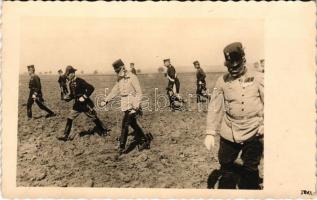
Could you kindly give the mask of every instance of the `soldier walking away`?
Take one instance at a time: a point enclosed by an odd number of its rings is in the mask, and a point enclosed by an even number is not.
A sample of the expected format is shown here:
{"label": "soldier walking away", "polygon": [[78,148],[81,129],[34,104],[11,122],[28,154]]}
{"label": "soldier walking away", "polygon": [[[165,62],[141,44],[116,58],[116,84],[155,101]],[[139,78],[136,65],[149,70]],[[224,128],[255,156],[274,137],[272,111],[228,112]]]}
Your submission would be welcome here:
{"label": "soldier walking away", "polygon": [[27,115],[29,120],[32,119],[32,106],[34,102],[39,106],[39,108],[47,112],[48,113],[45,117],[47,118],[52,117],[57,115],[45,105],[41,88],[41,84],[39,76],[35,74],[35,69],[34,65],[29,65],[28,67],[27,65],[29,75],[30,77],[29,84],[29,88],[30,90],[28,99],[27,104]]}
{"label": "soldier walking away", "polygon": [[[255,71],[248,71],[246,67],[246,62],[244,50],[240,42],[236,42],[228,45],[224,48],[225,64],[227,68],[228,72],[217,80],[212,96],[208,111],[207,122],[207,135],[205,139],[205,145],[209,151],[214,145],[215,137],[218,133],[220,136],[220,145],[218,155],[220,166],[220,171],[219,188],[228,189],[236,189],[237,186],[240,189],[260,189],[260,180],[258,167],[263,153],[263,140],[264,128],[263,121],[264,117],[263,112],[264,103],[263,78],[263,74]],[[235,162],[238,156],[240,152],[243,165],[237,165]]]}
{"label": "soldier walking away", "polygon": [[82,112],[88,117],[92,119],[96,126],[98,132],[102,135],[106,135],[109,129],[105,128],[101,121],[98,117],[96,112],[94,108],[94,104],[90,97],[94,90],[94,87],[83,79],[75,75],[76,69],[71,66],[66,66],[65,76],[68,78],[69,82],[70,94],[64,98],[67,102],[68,101],[74,100],[74,105],[68,116],[66,125],[63,136],[58,136],[58,139],[65,141],[70,140],[69,135],[71,131],[73,120],[77,118]]}
{"label": "soldier walking away", "polygon": [[61,91],[61,100],[64,100],[64,95],[65,97],[68,93],[67,82],[67,77],[64,75],[62,70],[60,70],[62,69],[58,70],[59,77],[58,81]]}
{"label": "soldier walking away", "polygon": [[139,151],[150,148],[150,143],[153,138],[150,133],[144,134],[143,130],[139,125],[137,121],[138,116],[142,115],[141,104],[142,91],[137,76],[126,70],[123,62],[120,58],[112,64],[114,70],[117,74],[118,79],[115,85],[104,101],[104,105],[108,103],[117,96],[121,96],[121,110],[125,113],[122,122],[122,127],[119,147],[118,151],[119,155],[125,153],[125,148],[127,140],[130,125],[135,131],[135,142],[137,143]]}
{"label": "soldier walking away", "polygon": [[130,63],[130,67],[131,73],[134,73],[132,74],[137,75],[136,69],[135,68],[134,63]]}
{"label": "soldier walking away", "polygon": [[167,70],[166,74],[165,74],[168,79],[167,94],[169,97],[170,101],[170,105],[172,108],[172,104],[173,102],[171,100],[170,91],[173,91],[174,87],[175,84],[176,88],[176,94],[175,94],[179,99],[180,97],[179,93],[180,89],[180,83],[175,69],[174,66],[171,65],[170,59],[163,59],[164,65],[167,69]]}
{"label": "soldier walking away", "polygon": [[197,102],[198,104],[202,102],[206,102],[206,100],[210,100],[210,95],[207,94],[206,82],[205,77],[206,79],[206,75],[204,71],[200,66],[200,65],[199,61],[194,61],[193,64],[196,70],[196,84],[197,90],[196,88]]}

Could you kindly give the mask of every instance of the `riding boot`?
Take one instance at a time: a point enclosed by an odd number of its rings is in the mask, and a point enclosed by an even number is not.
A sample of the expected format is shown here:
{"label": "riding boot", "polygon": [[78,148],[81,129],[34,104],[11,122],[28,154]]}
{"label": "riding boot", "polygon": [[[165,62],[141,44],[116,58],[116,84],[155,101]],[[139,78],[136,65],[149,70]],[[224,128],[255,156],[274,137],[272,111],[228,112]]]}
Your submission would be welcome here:
{"label": "riding boot", "polygon": [[96,118],[93,122],[95,123],[96,127],[100,133],[102,135],[106,135],[109,130],[110,129],[104,128],[104,126],[100,119],[98,118]]}
{"label": "riding boot", "polygon": [[73,120],[68,118],[67,121],[66,126],[64,131],[64,135],[63,136],[59,136],[58,139],[60,140],[67,141],[70,133],[71,131],[72,126],[72,122]]}

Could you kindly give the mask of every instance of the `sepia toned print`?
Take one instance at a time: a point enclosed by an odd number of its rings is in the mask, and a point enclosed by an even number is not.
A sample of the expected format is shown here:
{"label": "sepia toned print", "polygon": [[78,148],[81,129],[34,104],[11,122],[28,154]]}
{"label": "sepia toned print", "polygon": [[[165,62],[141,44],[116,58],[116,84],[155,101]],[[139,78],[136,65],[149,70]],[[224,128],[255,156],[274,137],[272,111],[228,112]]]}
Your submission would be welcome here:
{"label": "sepia toned print", "polygon": [[[158,26],[144,19],[129,20],[132,24],[127,24],[125,20],[99,20],[98,26],[114,26],[114,30],[129,29],[106,37],[101,35],[104,50],[100,58],[89,64],[90,56],[82,54],[89,68],[83,68],[81,64],[71,63],[63,67],[63,63],[58,63],[59,57],[42,55],[48,45],[54,51],[69,48],[75,50],[86,47],[75,43],[67,44],[67,39],[60,36],[61,32],[69,33],[68,29],[58,33],[47,32],[47,35],[35,33],[27,27],[21,35],[22,49],[33,49],[39,46],[42,50],[26,54],[22,52],[21,62],[32,62],[32,57],[43,57],[33,61],[38,63],[29,70],[29,79],[25,74],[26,68],[21,67],[19,101],[18,139],[17,186],[97,187],[170,188],[212,188],[261,189],[263,174],[261,163],[261,179],[258,173],[263,146],[262,142],[256,142],[264,134],[258,131],[258,127],[263,123],[263,91],[258,84],[258,76],[264,76],[248,63],[244,51],[257,47],[255,52],[249,52],[248,58],[257,61],[263,58],[263,38],[264,34],[263,21],[250,21],[249,27],[257,31],[240,37],[241,42],[236,42],[234,34],[229,34],[222,41],[223,46],[214,42],[216,48],[209,47],[211,52],[218,51],[215,58],[208,55],[200,55],[203,49],[199,49],[206,36],[201,36],[200,41],[193,41],[196,33],[181,26],[186,21],[175,19],[172,24],[178,28],[171,27],[171,21],[156,19],[161,26],[185,34],[180,38],[171,38],[164,30],[158,33],[152,29]],[[238,113],[227,108],[213,107],[218,103],[218,93],[214,89],[222,78],[234,87],[234,80],[246,87],[246,97],[238,98],[239,110],[246,108],[245,112]],[[45,96],[47,104],[52,106],[54,110],[43,116],[39,110],[34,110],[34,116],[25,116],[25,110],[23,106],[26,82],[40,77],[45,92],[36,92],[30,87],[29,95],[32,101]],[[220,137],[210,133],[216,129],[209,127],[214,121],[222,121],[222,115],[208,110],[210,109],[225,113],[232,120],[236,120],[235,124],[228,127],[235,135],[243,134],[242,138],[227,139],[225,130],[220,130]],[[82,38],[94,38],[102,33],[89,31],[82,22],[73,19],[69,21],[65,18],[63,22],[65,27],[75,26]],[[165,50],[160,43],[143,45],[149,46],[146,53],[138,43],[142,40],[150,40],[154,33],[160,38],[176,41],[174,45]],[[49,18],[44,24],[43,19],[30,18],[24,20],[25,24],[35,24],[52,29],[59,24],[60,19]],[[212,28],[205,28],[221,22],[213,20],[193,20],[189,23],[206,30],[212,35],[221,35]],[[132,62],[129,67],[123,59],[113,60],[111,65],[103,64],[103,58],[109,54],[114,54],[114,50],[118,55],[129,56]],[[187,64],[181,52],[176,52],[178,42],[187,42],[192,47],[183,52],[197,58]],[[209,151],[204,148],[204,138],[207,133],[206,141],[212,140],[221,141],[220,146]],[[222,22],[237,27],[245,26],[243,21],[224,20]],[[110,49],[108,42],[125,37],[125,42],[117,41],[116,46]],[[235,171],[231,168],[237,158],[240,162],[241,170]],[[142,24],[144,33],[129,35],[138,31],[135,24]],[[244,95],[242,87],[231,89],[238,96]],[[237,125],[251,129],[241,133],[233,127]],[[231,155],[221,155],[236,145],[237,149]],[[125,52],[124,47],[127,42],[134,48],[130,51]],[[211,181],[214,171],[220,172],[217,180]],[[225,98],[236,95],[224,92],[225,102],[230,102]],[[160,55],[161,61],[156,68],[157,57],[152,55]],[[95,54],[96,49],[92,48],[86,54]],[[252,146],[259,150],[257,154],[247,154],[254,151]],[[163,59],[163,55],[169,52],[174,53]],[[226,178],[230,173],[234,173],[235,181],[232,177]],[[152,109],[152,102],[156,102],[156,109]],[[207,114],[215,118],[207,121]],[[251,47],[241,46],[243,41]],[[137,73],[134,63],[138,65],[139,73]],[[242,144],[257,139],[249,145]],[[244,165],[252,160],[252,166]],[[260,40],[246,39],[251,36]],[[147,59],[143,61],[143,55],[148,55]],[[235,107],[234,102],[226,106]],[[222,145],[224,139],[229,146]],[[94,62],[101,63],[101,66],[94,65]],[[238,156],[240,149],[241,145],[242,155]],[[39,63],[46,62],[48,67]],[[228,160],[225,166],[221,163]],[[244,171],[251,167],[252,171]],[[78,55],[73,55],[76,61]]]}
{"label": "sepia toned print", "polygon": [[[87,8],[90,12],[79,15],[75,8],[69,12],[76,14],[71,16],[63,11],[59,14],[53,12],[58,8],[57,4],[45,15],[31,15],[24,13],[18,24],[18,54],[14,54],[19,61],[14,68],[17,72],[14,79],[17,85],[16,100],[16,135],[16,151],[15,169],[10,182],[5,174],[5,183],[13,184],[20,197],[26,188],[35,191],[31,196],[47,191],[59,190],[66,194],[59,197],[101,197],[99,192],[91,196],[90,191],[101,192],[107,190],[105,194],[122,188],[122,196],[144,193],[143,197],[153,197],[155,190],[161,198],[184,194],[197,198],[199,190],[204,197],[214,194],[218,197],[258,197],[272,194],[283,195],[287,184],[291,185],[290,181],[284,182],[276,172],[287,174],[284,169],[295,171],[298,167],[292,159],[300,153],[287,157],[284,141],[289,144],[300,124],[289,126],[283,125],[294,115],[273,114],[287,106],[272,106],[279,101],[277,94],[288,96],[278,86],[288,79],[285,63],[280,68],[272,64],[277,60],[273,54],[271,40],[278,44],[269,24],[273,23],[269,17],[265,17],[264,5],[254,4],[253,10],[240,4],[247,12],[238,11],[234,16],[231,8],[218,4],[211,5],[205,12],[199,12],[199,6],[192,8],[176,4],[175,8],[186,11],[187,15],[172,13],[165,16],[159,13],[165,13],[149,4],[143,4],[153,9],[153,15],[137,12],[138,6],[127,12],[125,5],[117,9],[119,13],[113,12],[105,8]],[[313,194],[310,181],[292,183],[292,195],[306,195]],[[299,137],[297,145],[310,146],[305,138]],[[274,70],[284,69],[284,75],[277,77]],[[280,185],[281,192],[272,192],[275,185]],[[310,65],[299,52],[297,58]],[[173,5],[167,4],[167,10],[172,11]],[[294,100],[280,96],[285,102]],[[290,32],[299,38],[300,32]],[[285,167],[289,161],[294,167]],[[68,196],[68,191],[73,191],[73,195]],[[298,77],[306,76],[303,71]],[[303,174],[312,172],[307,169]],[[280,121],[279,125],[272,126]]]}

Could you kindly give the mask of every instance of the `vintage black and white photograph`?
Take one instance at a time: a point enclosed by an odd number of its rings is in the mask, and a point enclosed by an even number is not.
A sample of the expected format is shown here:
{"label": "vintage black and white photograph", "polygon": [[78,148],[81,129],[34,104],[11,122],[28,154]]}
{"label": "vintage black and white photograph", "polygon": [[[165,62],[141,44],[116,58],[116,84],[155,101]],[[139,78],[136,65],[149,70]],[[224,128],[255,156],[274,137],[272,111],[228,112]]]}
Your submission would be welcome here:
{"label": "vintage black and white photograph", "polygon": [[[309,85],[311,65],[310,54],[300,49],[311,49],[304,41],[312,35],[302,33],[305,22],[291,18],[297,29],[285,24],[288,14],[305,8],[289,7],[289,13],[285,8],[285,16],[278,12],[281,7],[272,7],[262,4],[237,4],[240,10],[229,4],[191,4],[166,4],[165,8],[159,8],[152,4],[128,3],[108,3],[109,7],[96,6],[93,2],[85,7],[74,2],[73,7],[53,3],[51,7],[35,2],[29,9],[18,7],[19,18],[11,15],[5,19],[6,24],[18,21],[14,29],[5,28],[5,33],[11,31],[14,35],[6,37],[13,43],[4,43],[5,53],[14,51],[15,65],[8,62],[3,63],[14,67],[10,72],[15,78],[6,78],[5,82],[16,83],[16,90],[10,101],[16,105],[10,110],[16,117],[9,126],[15,126],[12,155],[16,154],[15,164],[10,167],[16,171],[10,181],[18,188],[33,188],[44,192],[48,189],[71,190],[81,192],[81,188],[93,191],[100,189],[142,189],[178,191],[203,191],[207,194],[220,193],[227,191],[268,195],[278,184],[281,188],[287,188],[291,181],[281,181],[277,178],[274,187],[274,176],[279,177],[278,173],[286,179],[293,174],[289,169],[299,169],[297,164],[310,162],[308,158],[299,159],[303,152],[299,150],[289,157],[284,152],[310,146],[311,140],[302,136],[315,129],[295,121],[307,116],[307,123],[311,123],[313,118],[309,111],[314,104],[313,100],[299,105],[300,95],[314,90],[302,89],[302,84]],[[307,185],[300,190],[292,190],[300,196],[302,191],[308,192],[312,189]],[[294,71],[295,67],[307,66],[308,70]],[[286,34],[279,31],[284,28],[290,28]],[[5,10],[15,10],[11,3]],[[301,41],[294,49],[291,43]],[[139,197],[146,197],[146,193],[138,193]],[[297,85],[289,89],[284,85]],[[4,75],[10,70],[4,67]],[[296,73],[296,77],[287,73]],[[292,53],[285,53],[293,48]],[[290,141],[297,144],[292,146]]]}
{"label": "vintage black and white photograph", "polygon": [[262,189],[263,172],[264,64],[264,20],[198,19],[115,19],[101,18],[92,19],[45,17],[32,17],[23,19],[21,26],[21,54],[19,85],[17,186],[99,187],[188,188]]}

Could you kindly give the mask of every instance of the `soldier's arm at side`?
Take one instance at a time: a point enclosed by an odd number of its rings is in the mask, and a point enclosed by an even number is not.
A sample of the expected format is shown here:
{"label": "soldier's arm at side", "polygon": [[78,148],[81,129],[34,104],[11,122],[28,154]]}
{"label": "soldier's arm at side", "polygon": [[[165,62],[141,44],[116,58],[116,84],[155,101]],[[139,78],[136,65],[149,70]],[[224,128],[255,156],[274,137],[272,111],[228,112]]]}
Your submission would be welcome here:
{"label": "soldier's arm at side", "polygon": [[214,147],[215,143],[215,136],[218,134],[224,114],[224,106],[223,91],[221,85],[221,81],[220,77],[217,82],[212,95],[212,98],[209,104],[208,110],[206,130],[206,136],[204,142],[205,147],[209,150],[210,150]]}
{"label": "soldier's arm at side", "polygon": [[85,94],[82,94],[86,97],[84,98],[88,98],[93,93],[95,88],[90,84],[85,81],[86,80],[80,79],[81,80],[81,84],[83,84],[83,86],[85,89]]}
{"label": "soldier's arm at side", "polygon": [[206,134],[209,135],[215,135],[219,132],[221,124],[224,114],[224,100],[222,86],[222,77],[220,77],[217,81],[212,94],[211,99],[211,100],[208,106],[207,122],[206,129],[207,127]]}
{"label": "soldier's arm at side", "polygon": [[34,88],[34,92],[39,93],[39,92],[41,89],[41,84],[40,79],[36,74],[33,79],[35,84]]}
{"label": "soldier's arm at side", "polygon": [[134,88],[136,92],[136,101],[133,106],[135,107],[133,108],[139,108],[141,101],[142,96],[142,92],[138,78],[134,75],[135,76],[131,76],[131,79],[132,85]]}
{"label": "soldier's arm at side", "polygon": [[119,90],[118,81],[114,86],[110,92],[106,97],[104,101],[105,102],[107,103],[117,96],[119,94]]}

